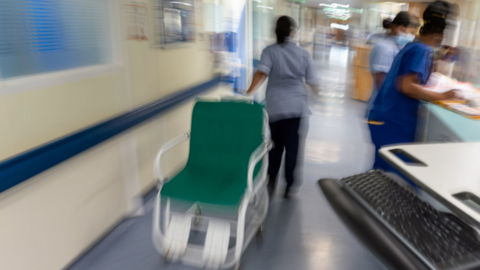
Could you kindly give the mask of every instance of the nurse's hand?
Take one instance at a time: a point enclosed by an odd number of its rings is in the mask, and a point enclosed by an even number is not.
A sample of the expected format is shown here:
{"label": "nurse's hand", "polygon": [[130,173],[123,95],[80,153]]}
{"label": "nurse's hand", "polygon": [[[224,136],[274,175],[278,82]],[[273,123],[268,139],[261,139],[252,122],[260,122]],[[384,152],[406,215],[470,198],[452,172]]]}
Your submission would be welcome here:
{"label": "nurse's hand", "polygon": [[464,92],[460,91],[454,90],[455,91],[455,95],[454,99],[459,100],[466,100],[466,96]]}
{"label": "nurse's hand", "polygon": [[442,93],[440,93],[424,89],[424,86],[418,83],[418,78],[417,74],[411,74],[402,77],[401,75],[399,78],[401,87],[399,89],[402,93],[409,97],[414,99],[430,101],[447,100],[451,99],[458,98],[457,90],[452,90]]}
{"label": "nurse's hand", "polygon": [[458,94],[457,95],[458,91],[454,90],[450,90],[450,91],[445,92],[441,94],[441,99],[439,100],[446,100],[455,99],[459,99],[457,98]]}
{"label": "nurse's hand", "polygon": [[251,94],[248,94],[247,90],[238,90],[238,94],[242,95],[243,96],[248,96]]}

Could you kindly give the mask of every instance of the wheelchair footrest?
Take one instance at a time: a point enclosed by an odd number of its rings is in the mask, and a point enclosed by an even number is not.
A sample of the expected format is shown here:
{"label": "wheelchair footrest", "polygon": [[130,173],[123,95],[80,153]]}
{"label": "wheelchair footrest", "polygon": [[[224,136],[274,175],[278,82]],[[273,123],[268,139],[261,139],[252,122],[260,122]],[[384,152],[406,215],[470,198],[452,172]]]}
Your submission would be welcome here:
{"label": "wheelchair footrest", "polygon": [[206,268],[211,269],[217,269],[224,264],[227,256],[230,236],[230,223],[226,221],[214,220],[210,220],[208,226],[205,243],[203,255],[203,260]]}
{"label": "wheelchair footrest", "polygon": [[181,259],[185,253],[188,243],[192,221],[190,215],[173,214],[171,217],[165,237],[164,244],[165,251],[164,256],[168,259],[172,261],[177,261]]}

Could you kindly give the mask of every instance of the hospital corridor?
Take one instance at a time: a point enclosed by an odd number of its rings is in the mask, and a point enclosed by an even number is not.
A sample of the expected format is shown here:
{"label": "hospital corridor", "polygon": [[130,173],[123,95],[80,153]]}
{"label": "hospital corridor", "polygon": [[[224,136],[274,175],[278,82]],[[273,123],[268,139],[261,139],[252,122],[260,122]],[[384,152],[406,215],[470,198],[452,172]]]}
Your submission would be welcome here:
{"label": "hospital corridor", "polygon": [[[348,49],[336,46],[318,54],[319,58],[316,62],[325,92],[320,96],[312,95],[309,99],[312,115],[309,121],[309,129],[306,143],[303,182],[294,198],[284,201],[279,191],[272,200],[265,224],[264,240],[260,243],[253,242],[243,254],[242,269],[385,269],[377,259],[355,239],[334,213],[317,187],[317,180],[321,178],[340,178],[366,171],[370,168],[373,148],[369,142],[369,135],[362,115],[366,107],[364,103],[349,99],[347,92],[352,82],[352,72],[348,65],[352,55]],[[156,252],[151,241],[152,206],[156,193],[152,192],[146,196],[146,215],[126,220],[68,269],[74,270],[81,269],[157,269],[165,264]],[[184,265],[169,264],[165,269],[194,269]]]}
{"label": "hospital corridor", "polygon": [[419,1],[311,0],[0,0],[0,270],[177,270],[214,269],[251,270],[316,270],[399,269],[425,270],[480,269],[480,68],[480,0]]}

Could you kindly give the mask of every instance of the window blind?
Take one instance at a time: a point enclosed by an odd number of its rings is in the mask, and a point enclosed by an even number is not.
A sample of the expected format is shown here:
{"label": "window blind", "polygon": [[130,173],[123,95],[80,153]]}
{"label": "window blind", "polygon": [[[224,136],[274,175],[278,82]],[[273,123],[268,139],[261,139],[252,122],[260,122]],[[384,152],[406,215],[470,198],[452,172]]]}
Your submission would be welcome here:
{"label": "window blind", "polygon": [[110,50],[109,12],[106,1],[97,0],[0,0],[0,75],[3,79],[93,65],[104,64],[111,61]]}

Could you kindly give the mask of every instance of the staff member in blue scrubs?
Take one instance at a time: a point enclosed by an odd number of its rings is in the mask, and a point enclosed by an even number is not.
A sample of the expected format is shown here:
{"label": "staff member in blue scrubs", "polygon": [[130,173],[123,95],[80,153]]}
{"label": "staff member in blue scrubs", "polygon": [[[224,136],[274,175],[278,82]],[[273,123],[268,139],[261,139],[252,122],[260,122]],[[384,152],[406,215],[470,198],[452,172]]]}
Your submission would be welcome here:
{"label": "staff member in blue scrubs", "polygon": [[415,18],[407,12],[403,11],[397,14],[393,21],[387,22],[384,21],[383,27],[390,30],[381,38],[380,38],[373,48],[370,55],[369,62],[370,69],[373,79],[373,88],[371,96],[368,103],[366,116],[367,118],[380,88],[384,81],[396,56],[405,45],[411,42],[415,39],[415,35],[411,34],[412,30],[410,29],[411,25],[418,30],[419,25],[411,22],[415,22]]}
{"label": "staff member in blue scrubs", "polygon": [[374,169],[381,169],[385,171],[396,171],[378,155],[378,150],[385,145],[414,142],[416,136],[417,114],[420,99],[428,101],[451,99],[457,95],[454,90],[443,93],[436,93],[423,89],[433,69],[433,49],[441,45],[443,38],[443,33],[447,25],[446,19],[450,11],[450,4],[443,1],[437,1],[429,4],[423,15],[424,24],[420,31],[420,39],[406,45],[396,57],[380,89],[368,118],[370,133],[376,151]]}

